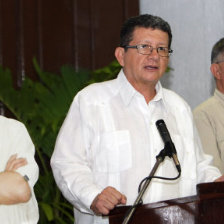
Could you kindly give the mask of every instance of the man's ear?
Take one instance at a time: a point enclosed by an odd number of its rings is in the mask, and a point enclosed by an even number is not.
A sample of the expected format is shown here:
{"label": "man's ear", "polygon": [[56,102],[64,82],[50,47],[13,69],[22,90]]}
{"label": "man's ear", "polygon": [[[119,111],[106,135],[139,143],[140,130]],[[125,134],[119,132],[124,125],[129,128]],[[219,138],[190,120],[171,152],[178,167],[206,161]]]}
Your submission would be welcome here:
{"label": "man's ear", "polygon": [[210,69],[210,70],[215,78],[219,80],[221,76],[219,69],[219,65],[214,63],[215,64],[211,64]]}
{"label": "man's ear", "polygon": [[115,50],[115,56],[117,60],[122,67],[124,67],[124,53],[125,49],[121,47],[117,47]]}

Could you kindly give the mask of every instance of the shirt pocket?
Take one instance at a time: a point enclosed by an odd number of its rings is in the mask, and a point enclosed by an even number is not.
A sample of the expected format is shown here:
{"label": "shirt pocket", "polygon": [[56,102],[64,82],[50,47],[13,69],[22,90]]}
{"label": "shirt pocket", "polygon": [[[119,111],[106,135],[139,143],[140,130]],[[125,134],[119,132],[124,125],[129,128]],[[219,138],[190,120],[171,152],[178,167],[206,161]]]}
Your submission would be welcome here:
{"label": "shirt pocket", "polygon": [[96,160],[95,167],[97,172],[105,172],[114,173],[123,171],[128,169],[131,168],[132,164],[132,153],[131,148],[130,135],[128,130],[119,130],[121,131],[116,131],[104,133],[100,134],[99,147],[96,153],[96,155],[95,162]]}

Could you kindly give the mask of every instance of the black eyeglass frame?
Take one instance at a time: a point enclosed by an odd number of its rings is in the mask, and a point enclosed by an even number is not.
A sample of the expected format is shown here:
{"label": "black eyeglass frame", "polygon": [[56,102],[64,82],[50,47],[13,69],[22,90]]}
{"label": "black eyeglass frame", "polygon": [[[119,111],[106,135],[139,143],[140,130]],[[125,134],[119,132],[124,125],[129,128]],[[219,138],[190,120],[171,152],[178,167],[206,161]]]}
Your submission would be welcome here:
{"label": "black eyeglass frame", "polygon": [[[160,47],[154,48],[150,45],[144,44],[141,44],[137,45],[131,45],[121,46],[126,49],[128,48],[137,49],[137,52],[140,54],[144,55],[148,55],[152,54],[152,52],[155,48],[159,56],[164,57],[169,57],[173,52],[173,50],[168,48],[169,47]],[[151,52],[148,54],[144,54],[139,52],[139,49],[146,47],[146,46],[149,47],[151,47]],[[159,48],[164,48],[168,49],[168,55],[166,56],[160,55],[158,51]]]}

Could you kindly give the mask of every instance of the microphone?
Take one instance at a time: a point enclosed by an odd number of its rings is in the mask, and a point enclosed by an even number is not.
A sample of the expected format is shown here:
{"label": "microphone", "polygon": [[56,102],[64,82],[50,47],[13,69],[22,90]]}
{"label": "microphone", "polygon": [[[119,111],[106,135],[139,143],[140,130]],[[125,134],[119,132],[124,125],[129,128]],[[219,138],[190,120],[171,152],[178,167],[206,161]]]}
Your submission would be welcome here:
{"label": "microphone", "polygon": [[180,164],[178,159],[177,154],[174,143],[173,143],[168,130],[164,121],[165,120],[161,120],[163,119],[156,121],[156,125],[158,130],[165,145],[165,149],[168,150],[168,156],[173,158],[173,160],[179,173],[181,172],[181,169]]}

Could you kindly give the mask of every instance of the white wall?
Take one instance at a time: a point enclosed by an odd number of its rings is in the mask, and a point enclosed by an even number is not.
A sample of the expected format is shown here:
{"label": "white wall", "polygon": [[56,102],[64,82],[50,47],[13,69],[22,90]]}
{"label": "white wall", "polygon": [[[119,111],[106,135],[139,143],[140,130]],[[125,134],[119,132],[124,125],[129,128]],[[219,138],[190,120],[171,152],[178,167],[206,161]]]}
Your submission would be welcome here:
{"label": "white wall", "polygon": [[140,0],[140,13],[142,14],[147,13],[159,16],[166,20],[171,26],[173,36],[172,47],[174,52],[170,59],[170,67],[174,69],[174,70],[164,76],[162,80],[163,86],[173,90],[183,97],[190,105],[193,108],[213,94],[214,86],[214,81],[210,71],[210,54],[212,47],[217,40],[224,36],[224,0]]}

